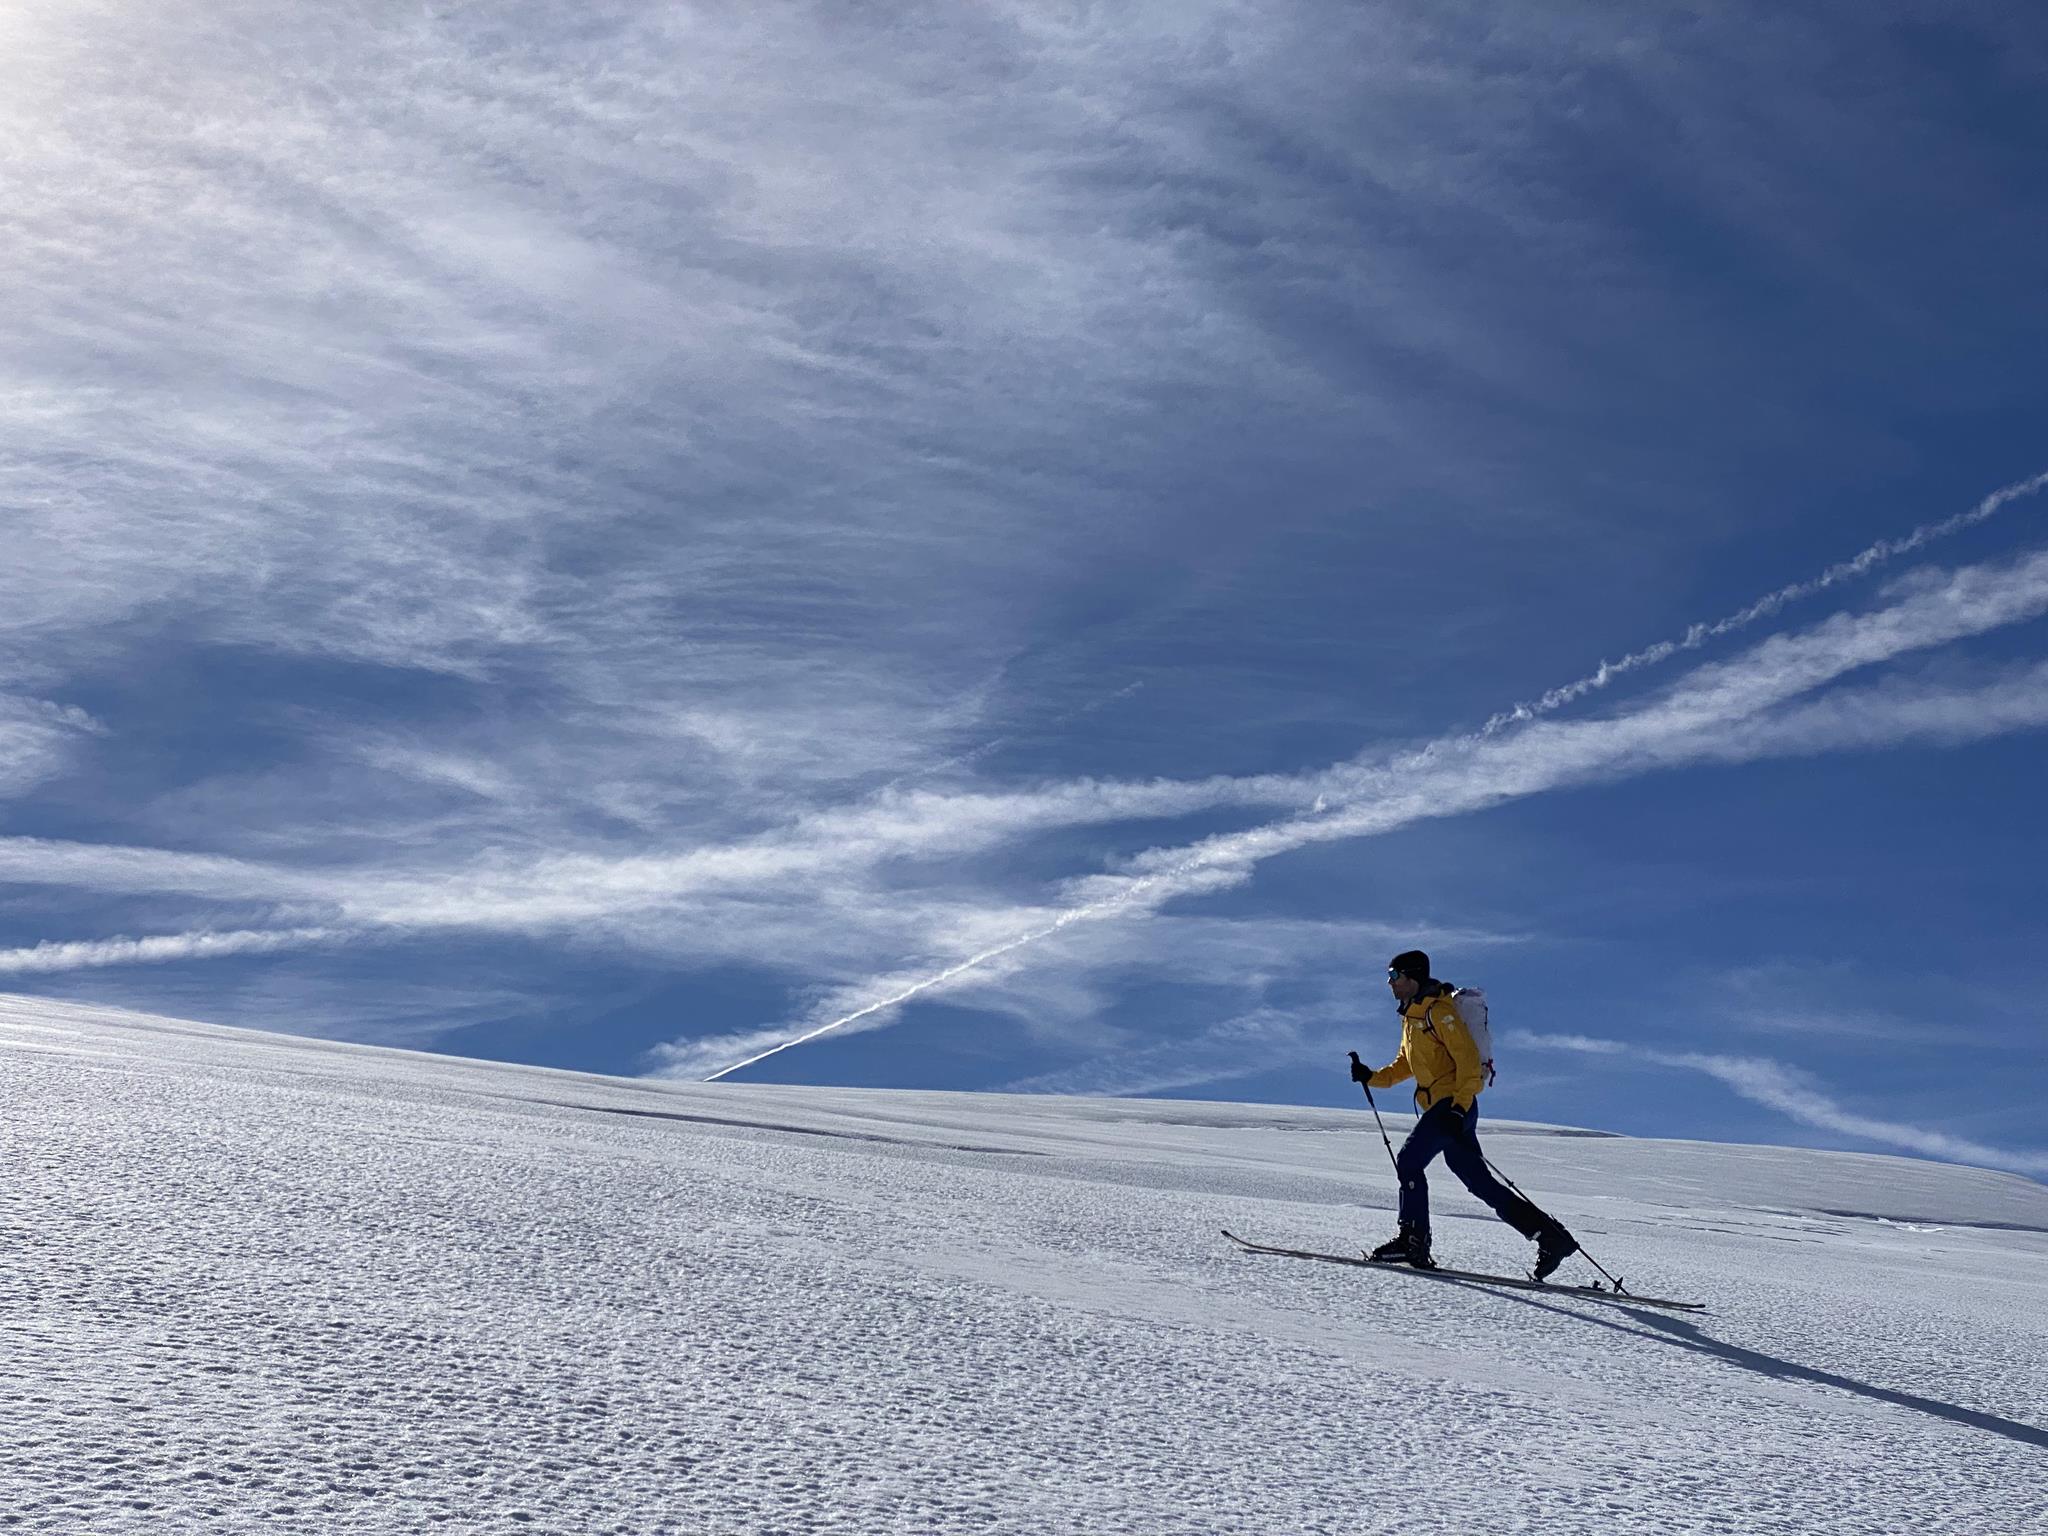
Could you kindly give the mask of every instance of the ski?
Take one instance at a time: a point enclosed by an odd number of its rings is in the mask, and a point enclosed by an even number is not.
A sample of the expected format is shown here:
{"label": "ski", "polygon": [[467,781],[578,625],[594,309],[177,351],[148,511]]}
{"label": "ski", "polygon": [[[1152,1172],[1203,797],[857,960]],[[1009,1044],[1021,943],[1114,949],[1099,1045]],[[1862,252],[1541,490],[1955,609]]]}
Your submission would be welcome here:
{"label": "ski", "polygon": [[1598,1285],[1563,1285],[1531,1279],[1444,1268],[1421,1270],[1405,1264],[1376,1262],[1364,1256],[1353,1257],[1254,1243],[1224,1228],[1221,1234],[1246,1252],[1313,1260],[1376,1270],[1395,1271],[1422,1278],[1542,1292],[1555,1296],[1624,1306],[1646,1306],[1678,1311],[1704,1311],[1706,1303],[1647,1297]]}

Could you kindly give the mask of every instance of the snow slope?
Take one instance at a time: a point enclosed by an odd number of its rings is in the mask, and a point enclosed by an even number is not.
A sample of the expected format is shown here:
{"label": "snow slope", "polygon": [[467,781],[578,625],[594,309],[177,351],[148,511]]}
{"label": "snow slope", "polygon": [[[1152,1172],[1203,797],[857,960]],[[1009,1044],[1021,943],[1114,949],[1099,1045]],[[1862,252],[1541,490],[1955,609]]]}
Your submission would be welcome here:
{"label": "snow slope", "polygon": [[[1666,1314],[1234,1252],[1216,1229],[1344,1254],[1389,1231],[1392,1175],[1367,1114],[1277,1107],[646,1084],[344,1046],[0,996],[6,1180],[0,1183],[0,1530],[59,1533],[654,1532],[2021,1532],[2048,1526],[2048,1189],[2016,1177],[1893,1158],[1614,1138],[1525,1125],[1489,1127],[1492,1157],[1641,1291],[1709,1300],[1707,1314]],[[1514,1266],[1526,1247],[1440,1174],[1438,1247],[1449,1262]]]}

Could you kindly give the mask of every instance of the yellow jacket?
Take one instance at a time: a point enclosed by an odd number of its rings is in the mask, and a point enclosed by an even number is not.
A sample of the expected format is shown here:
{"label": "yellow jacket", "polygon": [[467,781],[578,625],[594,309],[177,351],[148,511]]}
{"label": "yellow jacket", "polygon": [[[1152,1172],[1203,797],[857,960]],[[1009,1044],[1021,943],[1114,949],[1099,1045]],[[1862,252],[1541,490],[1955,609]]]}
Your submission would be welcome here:
{"label": "yellow jacket", "polygon": [[1483,1068],[1477,1048],[1448,991],[1433,996],[1417,998],[1402,1010],[1403,1027],[1400,1052],[1391,1064],[1371,1074],[1371,1087],[1383,1088],[1414,1078],[1417,1084],[1413,1100],[1419,1113],[1448,1097],[1461,1109],[1471,1109],[1483,1084]]}

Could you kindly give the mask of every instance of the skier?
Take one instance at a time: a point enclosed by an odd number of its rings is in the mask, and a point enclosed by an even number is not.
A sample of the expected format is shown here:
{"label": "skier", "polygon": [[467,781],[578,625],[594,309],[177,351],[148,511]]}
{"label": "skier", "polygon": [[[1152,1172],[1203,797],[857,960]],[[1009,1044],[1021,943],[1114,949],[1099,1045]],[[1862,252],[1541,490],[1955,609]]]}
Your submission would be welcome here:
{"label": "skier", "polygon": [[1417,1119],[1395,1162],[1400,1184],[1397,1235],[1371,1252],[1371,1259],[1434,1269],[1425,1167],[1440,1154],[1464,1185],[1502,1219],[1539,1244],[1533,1277],[1543,1280],[1580,1246],[1560,1222],[1502,1184],[1489,1170],[1476,1135],[1477,1097],[1485,1079],[1480,1054],[1447,985],[1432,978],[1429,955],[1414,949],[1393,957],[1387,978],[1402,1019],[1401,1048],[1393,1063],[1374,1072],[1352,1055],[1351,1076],[1370,1090],[1415,1078]]}

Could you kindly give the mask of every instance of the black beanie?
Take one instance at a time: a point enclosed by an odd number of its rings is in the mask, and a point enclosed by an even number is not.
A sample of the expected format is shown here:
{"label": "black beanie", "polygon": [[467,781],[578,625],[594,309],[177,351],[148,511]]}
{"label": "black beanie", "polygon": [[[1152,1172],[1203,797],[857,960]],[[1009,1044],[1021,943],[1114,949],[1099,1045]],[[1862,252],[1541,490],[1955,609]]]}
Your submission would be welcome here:
{"label": "black beanie", "polygon": [[1426,982],[1431,979],[1431,964],[1429,956],[1421,950],[1411,950],[1396,955],[1389,963],[1390,971],[1411,977],[1419,982]]}

